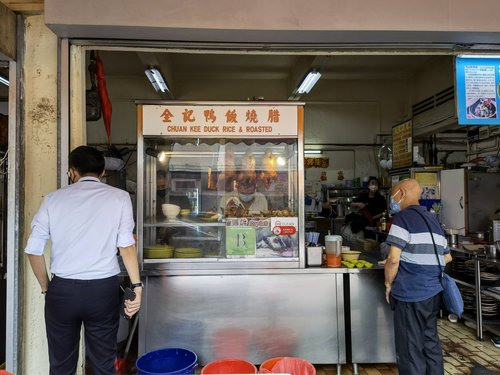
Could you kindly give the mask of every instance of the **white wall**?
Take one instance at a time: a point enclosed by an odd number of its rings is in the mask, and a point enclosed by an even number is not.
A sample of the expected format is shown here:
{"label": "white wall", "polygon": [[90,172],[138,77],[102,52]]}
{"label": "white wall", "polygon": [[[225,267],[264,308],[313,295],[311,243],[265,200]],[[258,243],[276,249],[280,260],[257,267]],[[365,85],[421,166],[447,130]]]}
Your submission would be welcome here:
{"label": "white wall", "polygon": [[180,1],[174,0],[144,0],[140,2],[128,2],[125,7],[122,0],[45,0],[46,23],[60,36],[90,38],[141,39],[175,41],[184,40],[198,42],[208,41],[217,42],[270,43],[382,43],[420,42],[467,43],[498,43],[500,4],[497,0],[477,0],[472,4],[466,0],[389,0],[377,1],[355,0],[313,0],[309,1],[289,0],[256,0],[249,2],[226,0],[207,1],[203,0]]}
{"label": "white wall", "polygon": [[437,93],[454,85],[454,60],[453,56],[435,56],[416,74],[409,80],[409,100],[412,105],[424,100]]}

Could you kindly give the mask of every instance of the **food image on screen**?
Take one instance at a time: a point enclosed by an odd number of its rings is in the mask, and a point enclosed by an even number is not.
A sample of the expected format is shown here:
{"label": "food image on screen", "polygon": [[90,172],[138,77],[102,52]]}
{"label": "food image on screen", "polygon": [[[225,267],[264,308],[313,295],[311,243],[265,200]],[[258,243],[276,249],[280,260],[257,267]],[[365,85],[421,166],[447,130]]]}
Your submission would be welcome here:
{"label": "food image on screen", "polygon": [[497,109],[496,103],[494,98],[480,98],[467,108],[467,118],[476,118],[480,119],[496,117]]}

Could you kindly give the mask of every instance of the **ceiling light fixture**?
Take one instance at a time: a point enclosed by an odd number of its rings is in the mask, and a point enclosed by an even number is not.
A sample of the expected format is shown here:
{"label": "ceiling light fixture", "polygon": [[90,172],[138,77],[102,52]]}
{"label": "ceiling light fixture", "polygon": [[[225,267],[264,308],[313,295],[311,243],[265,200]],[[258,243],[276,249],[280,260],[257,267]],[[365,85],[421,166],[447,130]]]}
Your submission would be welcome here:
{"label": "ceiling light fixture", "polygon": [[317,71],[313,70],[308,72],[308,73],[297,89],[296,93],[300,95],[303,94],[308,94],[320,78],[321,77],[321,73]]}
{"label": "ceiling light fixture", "polygon": [[167,85],[161,73],[158,68],[154,67],[145,70],[145,73],[151,83],[157,92],[169,92],[168,86]]}
{"label": "ceiling light fixture", "polygon": [[304,150],[304,154],[321,154],[324,152],[321,150]]}
{"label": "ceiling light fixture", "polygon": [[9,80],[0,75],[0,83],[5,84],[3,85],[9,86]]}

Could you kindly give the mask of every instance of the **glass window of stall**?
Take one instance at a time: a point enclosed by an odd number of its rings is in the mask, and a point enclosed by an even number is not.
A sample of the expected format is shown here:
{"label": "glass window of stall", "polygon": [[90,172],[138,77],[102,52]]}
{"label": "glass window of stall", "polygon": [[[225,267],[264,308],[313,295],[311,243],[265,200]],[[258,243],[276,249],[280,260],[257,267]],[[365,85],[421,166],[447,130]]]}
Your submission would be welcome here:
{"label": "glass window of stall", "polygon": [[235,137],[227,134],[223,137],[180,137],[166,134],[144,135],[139,137],[143,158],[139,171],[143,178],[142,203],[138,219],[143,262],[155,264],[162,263],[177,264],[227,262],[234,264],[234,260],[266,262],[297,260],[299,255],[299,188],[298,137]]}

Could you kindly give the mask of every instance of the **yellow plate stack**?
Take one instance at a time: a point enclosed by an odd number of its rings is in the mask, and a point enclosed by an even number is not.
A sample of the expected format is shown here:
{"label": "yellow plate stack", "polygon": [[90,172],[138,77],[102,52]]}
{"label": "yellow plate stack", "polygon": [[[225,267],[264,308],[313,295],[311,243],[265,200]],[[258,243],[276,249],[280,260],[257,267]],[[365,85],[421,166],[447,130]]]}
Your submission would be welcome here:
{"label": "yellow plate stack", "polygon": [[157,259],[172,258],[174,254],[174,247],[170,245],[150,245],[144,247],[144,254],[143,254],[145,259]]}
{"label": "yellow plate stack", "polygon": [[176,248],[174,257],[177,258],[199,258],[202,256],[202,252],[200,248],[194,248],[186,247],[184,248]]}

